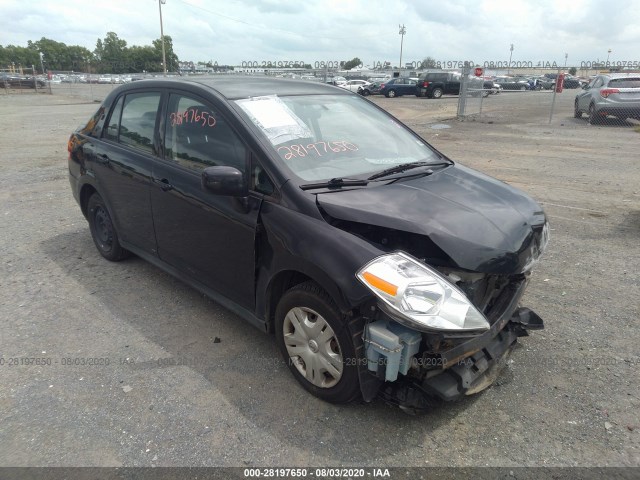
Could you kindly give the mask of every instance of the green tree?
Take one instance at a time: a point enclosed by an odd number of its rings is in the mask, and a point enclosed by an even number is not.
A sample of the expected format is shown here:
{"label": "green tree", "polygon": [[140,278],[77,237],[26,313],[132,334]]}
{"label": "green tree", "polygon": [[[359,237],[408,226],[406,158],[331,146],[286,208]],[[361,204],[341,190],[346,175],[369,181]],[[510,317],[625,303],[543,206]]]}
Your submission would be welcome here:
{"label": "green tree", "polygon": [[121,73],[126,71],[126,64],[127,42],[119,37],[115,32],[108,32],[106,36],[103,40],[98,39],[94,53],[99,66],[98,69],[100,73]]}
{"label": "green tree", "polygon": [[[178,56],[174,53],[173,48],[172,40],[171,36],[164,35],[165,50],[165,54],[167,65],[167,71],[174,72],[178,70]],[[162,62],[162,36],[152,42],[158,56],[160,65]],[[157,71],[162,71],[162,67]]]}
{"label": "green tree", "polygon": [[577,72],[577,68],[575,67],[570,67],[569,70],[569,74],[575,76]]}
{"label": "green tree", "polygon": [[344,62],[343,67],[346,70],[350,70],[353,68],[360,66],[363,62],[357,57],[356,57],[352,59],[352,60]]}
{"label": "green tree", "polygon": [[421,68],[436,68],[437,63],[435,59],[429,56],[427,56],[421,63]]}

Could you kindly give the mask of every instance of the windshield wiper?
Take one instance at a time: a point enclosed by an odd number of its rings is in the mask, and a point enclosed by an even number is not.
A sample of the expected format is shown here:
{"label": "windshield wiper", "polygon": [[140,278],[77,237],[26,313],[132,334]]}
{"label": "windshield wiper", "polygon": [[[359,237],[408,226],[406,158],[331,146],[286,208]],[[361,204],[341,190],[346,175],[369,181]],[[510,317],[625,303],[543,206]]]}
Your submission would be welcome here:
{"label": "windshield wiper", "polygon": [[345,186],[364,186],[368,185],[368,180],[352,179],[334,178],[330,180],[325,182],[305,184],[299,186],[303,190],[307,190],[319,188],[341,188]]}
{"label": "windshield wiper", "polygon": [[401,173],[407,170],[425,166],[430,167],[451,165],[453,163],[447,162],[441,162],[437,163],[421,161],[417,161],[419,162],[414,162],[397,165],[384,170],[368,177],[367,180],[371,181],[377,179],[390,175],[397,173]]}

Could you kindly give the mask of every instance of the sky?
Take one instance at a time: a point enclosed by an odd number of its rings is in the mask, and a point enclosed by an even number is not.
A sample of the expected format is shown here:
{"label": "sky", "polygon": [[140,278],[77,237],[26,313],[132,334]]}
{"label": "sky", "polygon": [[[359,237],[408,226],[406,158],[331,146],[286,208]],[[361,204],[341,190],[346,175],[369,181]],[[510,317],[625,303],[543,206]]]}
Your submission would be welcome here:
{"label": "sky", "polygon": [[[244,62],[304,61],[308,63],[350,60],[358,56],[366,67],[387,61],[398,65],[402,40],[402,63],[420,61],[429,56],[442,62],[470,60],[481,65],[485,62],[515,62],[554,62],[563,66],[567,54],[567,65],[579,66],[582,61],[615,61],[640,62],[640,0],[488,0],[223,0],[167,0],[162,7],[164,33],[172,37],[175,51],[181,61],[208,61],[239,66]],[[27,45],[27,41],[44,37],[71,45],[81,45],[93,51],[97,39],[112,30],[129,45],[148,45],[160,36],[158,0],[0,0],[0,45]],[[402,37],[399,33],[399,25],[405,25],[406,34]]]}

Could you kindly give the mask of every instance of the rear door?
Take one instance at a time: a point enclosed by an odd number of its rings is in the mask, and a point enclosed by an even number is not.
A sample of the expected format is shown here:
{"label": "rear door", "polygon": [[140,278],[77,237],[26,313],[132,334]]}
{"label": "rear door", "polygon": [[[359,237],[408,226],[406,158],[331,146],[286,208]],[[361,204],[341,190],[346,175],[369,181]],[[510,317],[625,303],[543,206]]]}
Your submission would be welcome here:
{"label": "rear door", "polygon": [[445,87],[445,94],[459,94],[460,88],[460,76],[456,75],[449,75],[446,82]]}
{"label": "rear door", "polygon": [[109,207],[121,240],[152,254],[157,253],[151,212],[150,193],[152,164],[159,155],[156,140],[156,120],[161,98],[161,91],[151,91],[123,93],[114,103],[100,138],[92,140],[83,147],[84,152],[88,157],[99,192]]}
{"label": "rear door", "polygon": [[151,189],[153,216],[160,258],[190,277],[250,310],[254,306],[255,238],[260,199],[250,195],[246,200],[213,194],[201,186],[201,172],[208,166],[223,165],[232,166],[243,172],[246,181],[249,176],[249,150],[219,107],[187,92],[174,91],[168,96],[166,110],[160,127],[164,148],[163,160],[156,163],[153,169],[153,185]]}

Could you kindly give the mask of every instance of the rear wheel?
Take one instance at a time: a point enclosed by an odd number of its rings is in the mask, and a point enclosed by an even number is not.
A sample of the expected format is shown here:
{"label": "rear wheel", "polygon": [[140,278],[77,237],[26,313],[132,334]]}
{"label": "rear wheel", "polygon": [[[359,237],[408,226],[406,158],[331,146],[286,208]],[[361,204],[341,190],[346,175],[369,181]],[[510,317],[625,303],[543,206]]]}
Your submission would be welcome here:
{"label": "rear wheel", "polygon": [[386,95],[389,98],[393,98],[397,95],[396,94],[395,90],[389,90]]}
{"label": "rear wheel", "polygon": [[348,403],[360,396],[355,347],[349,333],[347,323],[328,294],[313,282],[306,282],[290,289],[282,297],[276,310],[276,333],[278,346],[296,380],[307,390],[318,398],[334,403]]}
{"label": "rear wheel", "polygon": [[595,108],[595,106],[592,102],[589,107],[588,113],[589,117],[589,123],[591,124],[595,124],[599,123],[602,119],[602,115],[601,117],[597,112]]}
{"label": "rear wheel", "polygon": [[520,91],[525,91],[527,90],[526,86],[522,85],[520,88]]}
{"label": "rear wheel", "polygon": [[574,103],[574,118],[581,118],[582,116],[582,111],[579,110],[578,104],[578,100],[576,99]]}
{"label": "rear wheel", "polygon": [[434,88],[432,92],[432,98],[436,99],[440,99],[441,98],[443,94],[443,90],[440,88]]}
{"label": "rear wheel", "polygon": [[101,255],[108,260],[113,261],[119,261],[129,256],[130,252],[121,247],[118,235],[106,206],[103,200],[99,194],[95,193],[89,198],[87,205],[87,213],[91,234],[95,245]]}
{"label": "rear wheel", "polygon": [[362,94],[364,96],[368,96],[370,95],[370,91],[367,89],[363,89]]}

